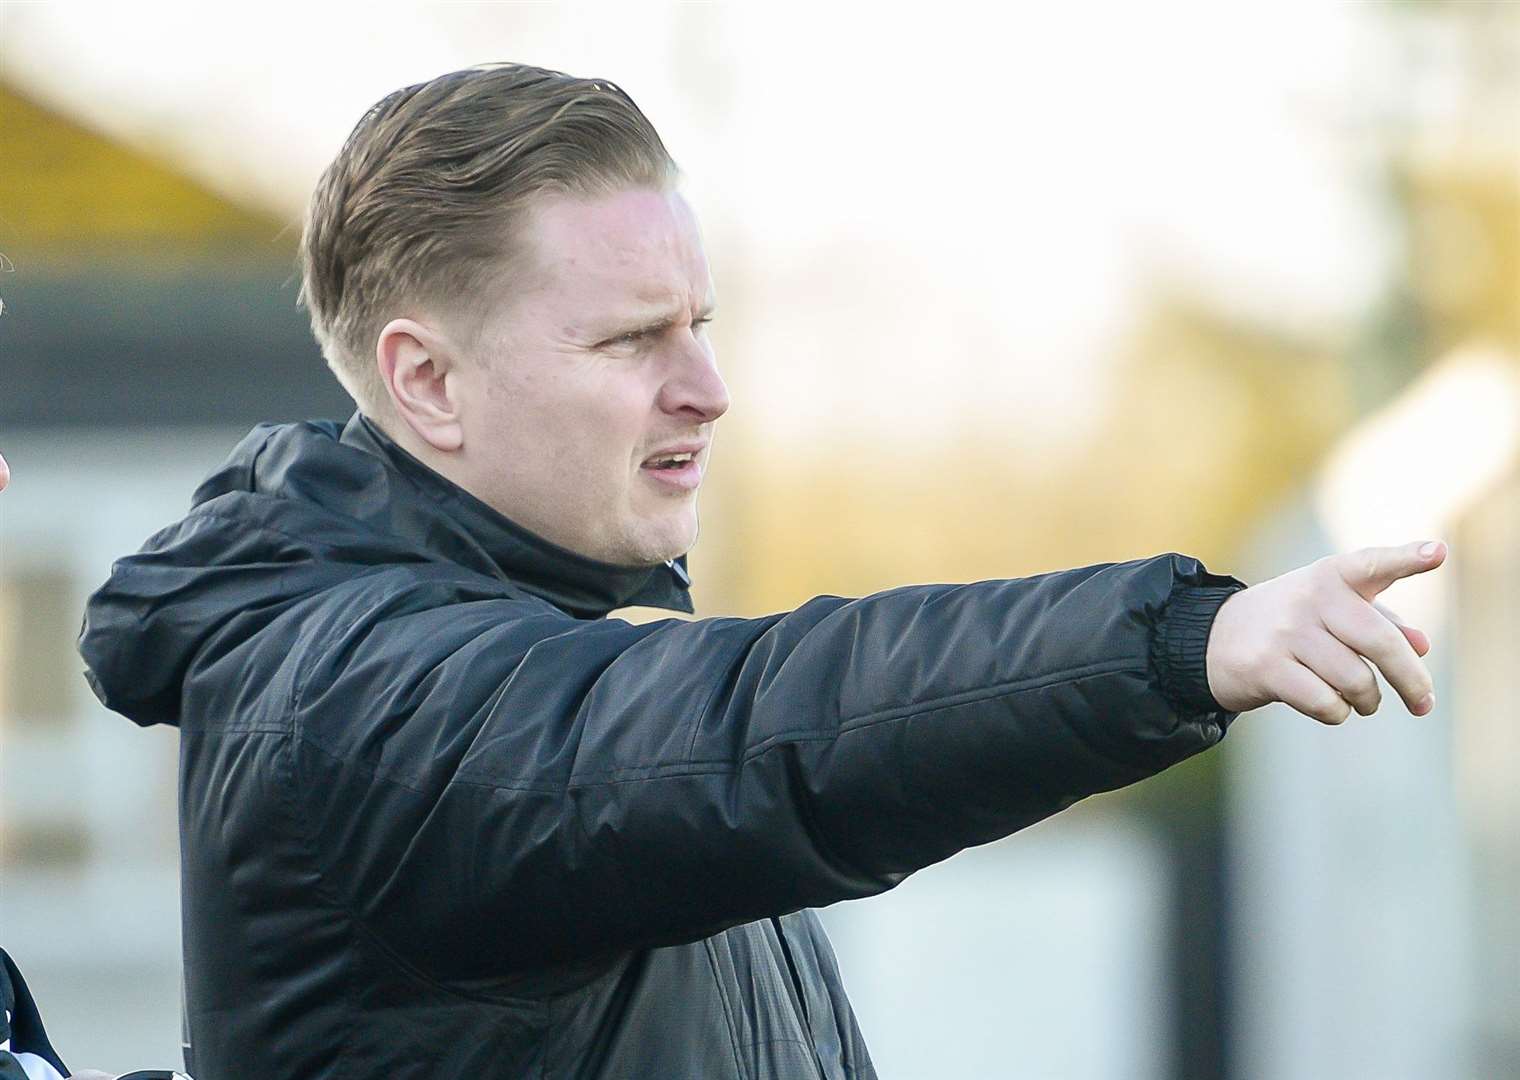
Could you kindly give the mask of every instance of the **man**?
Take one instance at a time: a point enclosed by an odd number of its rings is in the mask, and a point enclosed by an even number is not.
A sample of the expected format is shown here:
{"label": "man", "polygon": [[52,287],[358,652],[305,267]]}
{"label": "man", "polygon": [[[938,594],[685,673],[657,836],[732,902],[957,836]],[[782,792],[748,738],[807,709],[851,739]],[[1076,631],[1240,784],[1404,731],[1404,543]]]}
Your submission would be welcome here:
{"label": "man", "polygon": [[1330,724],[1378,707],[1371,657],[1416,712],[1431,683],[1416,654],[1419,631],[1403,632],[1370,602],[1392,580],[1438,564],[1411,545],[1333,557],[1250,589],[1177,553],[1014,580],[902,588],[858,599],[823,596],[779,616],[631,624],[602,616],[630,603],[691,612],[684,555],[697,536],[696,494],[728,399],[706,330],[715,296],[697,226],[659,136],[618,86],[525,67],[496,66],[453,73],[387,96],[362,119],[314,192],[303,240],[304,297],[328,361],[359,407],[352,421],[257,427],[195,494],[193,511],[122,562],[90,603],[80,645],[100,699],[139,723],[179,725],[186,979],[195,1069],[205,1077],[861,1077],[875,1075],[813,907],[887,890],[917,869],[1051,815],[1089,794],[1140,780],[1217,742],[1238,712],[1280,699]]}

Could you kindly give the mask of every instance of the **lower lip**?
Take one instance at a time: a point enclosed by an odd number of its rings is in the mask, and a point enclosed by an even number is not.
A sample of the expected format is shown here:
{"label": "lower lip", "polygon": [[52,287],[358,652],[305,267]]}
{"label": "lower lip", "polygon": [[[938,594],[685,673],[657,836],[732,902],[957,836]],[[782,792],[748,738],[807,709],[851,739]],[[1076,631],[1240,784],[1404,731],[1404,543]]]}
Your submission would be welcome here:
{"label": "lower lip", "polygon": [[676,468],[656,469],[648,467],[641,467],[640,472],[658,483],[676,491],[694,491],[700,484],[702,476],[698,462],[694,459]]}

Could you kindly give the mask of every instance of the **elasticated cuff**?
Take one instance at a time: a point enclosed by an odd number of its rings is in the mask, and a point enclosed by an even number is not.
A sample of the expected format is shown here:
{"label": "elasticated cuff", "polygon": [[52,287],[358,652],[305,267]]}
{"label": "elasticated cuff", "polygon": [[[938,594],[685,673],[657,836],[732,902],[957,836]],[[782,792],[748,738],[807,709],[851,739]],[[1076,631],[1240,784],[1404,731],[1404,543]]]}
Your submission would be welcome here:
{"label": "elasticated cuff", "polygon": [[1209,688],[1205,658],[1210,631],[1219,609],[1228,597],[1241,590],[1245,585],[1225,586],[1180,586],[1173,591],[1162,611],[1151,637],[1151,658],[1159,679],[1160,691],[1180,714],[1189,716],[1225,710],[1214,698]]}

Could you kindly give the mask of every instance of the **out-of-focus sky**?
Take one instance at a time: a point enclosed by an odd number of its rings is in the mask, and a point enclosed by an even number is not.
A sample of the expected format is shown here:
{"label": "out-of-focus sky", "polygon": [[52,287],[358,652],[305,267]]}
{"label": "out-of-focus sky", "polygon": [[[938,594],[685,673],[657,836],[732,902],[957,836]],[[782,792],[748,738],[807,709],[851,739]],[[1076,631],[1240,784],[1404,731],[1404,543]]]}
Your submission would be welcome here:
{"label": "out-of-focus sky", "polygon": [[[1471,344],[1515,353],[1516,177],[1520,175],[1520,5],[1451,3],[964,5],[884,9],[842,4],[554,3],[190,4],[0,3],[0,89],[35,102],[33,166],[0,177],[0,250],[28,250],[28,213],[5,217],[10,183],[56,236],[69,222],[63,201],[113,206],[127,228],[135,212],[109,181],[111,154],[49,194],[49,109],[251,210],[239,236],[267,229],[269,262],[288,260],[311,186],[363,111],[392,89],[479,61],[513,59],[616,80],[646,109],[679,162],[706,234],[721,303],[713,335],[732,396],[705,495],[701,589],[721,610],[764,611],[823,591],[864,592],[908,580],[995,577],[1173,548],[1226,564],[1246,534],[1319,468],[1344,433],[1448,351]],[[17,269],[44,273],[61,251]],[[1389,499],[1407,486],[1388,468]],[[144,246],[139,263],[171,262]],[[269,301],[294,305],[293,284]]]}
{"label": "out-of-focus sky", "polygon": [[[109,134],[167,157],[217,190],[296,220],[313,182],[364,108],[393,88],[477,61],[515,59],[618,80],[651,115],[685,171],[715,258],[720,297],[742,293],[749,350],[764,368],[736,370],[738,401],[778,439],[888,431],[901,424],[926,439],[974,421],[1031,450],[1088,434],[1112,389],[1103,374],[1148,282],[1177,281],[1253,318],[1319,328],[1348,320],[1375,294],[1389,254],[1386,231],[1360,190],[1367,180],[1358,147],[1376,133],[1394,58],[1376,5],[1019,5],[927,11],[844,5],[430,3],[426,4],[115,4],[49,0],[0,4],[0,77]],[[743,259],[744,281],[724,277],[724,263]],[[857,356],[839,360],[842,324]]]}

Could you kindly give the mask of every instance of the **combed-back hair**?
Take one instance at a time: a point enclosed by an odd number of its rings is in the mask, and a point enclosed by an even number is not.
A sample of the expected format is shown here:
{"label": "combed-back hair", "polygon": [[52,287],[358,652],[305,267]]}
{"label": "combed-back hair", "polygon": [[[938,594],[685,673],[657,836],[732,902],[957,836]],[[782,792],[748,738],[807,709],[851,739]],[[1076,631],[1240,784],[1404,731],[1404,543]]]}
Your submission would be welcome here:
{"label": "combed-back hair", "polygon": [[302,285],[298,302],[309,309],[313,332],[331,369],[361,408],[371,414],[389,407],[374,357],[379,333],[387,321],[425,305],[479,323],[511,280],[519,224],[528,201],[542,193],[594,196],[641,185],[665,191],[676,181],[677,169],[653,126],[625,91],[614,83],[518,64],[489,64],[456,71],[391,93],[365,113],[317,184],[307,209],[300,251]]}

